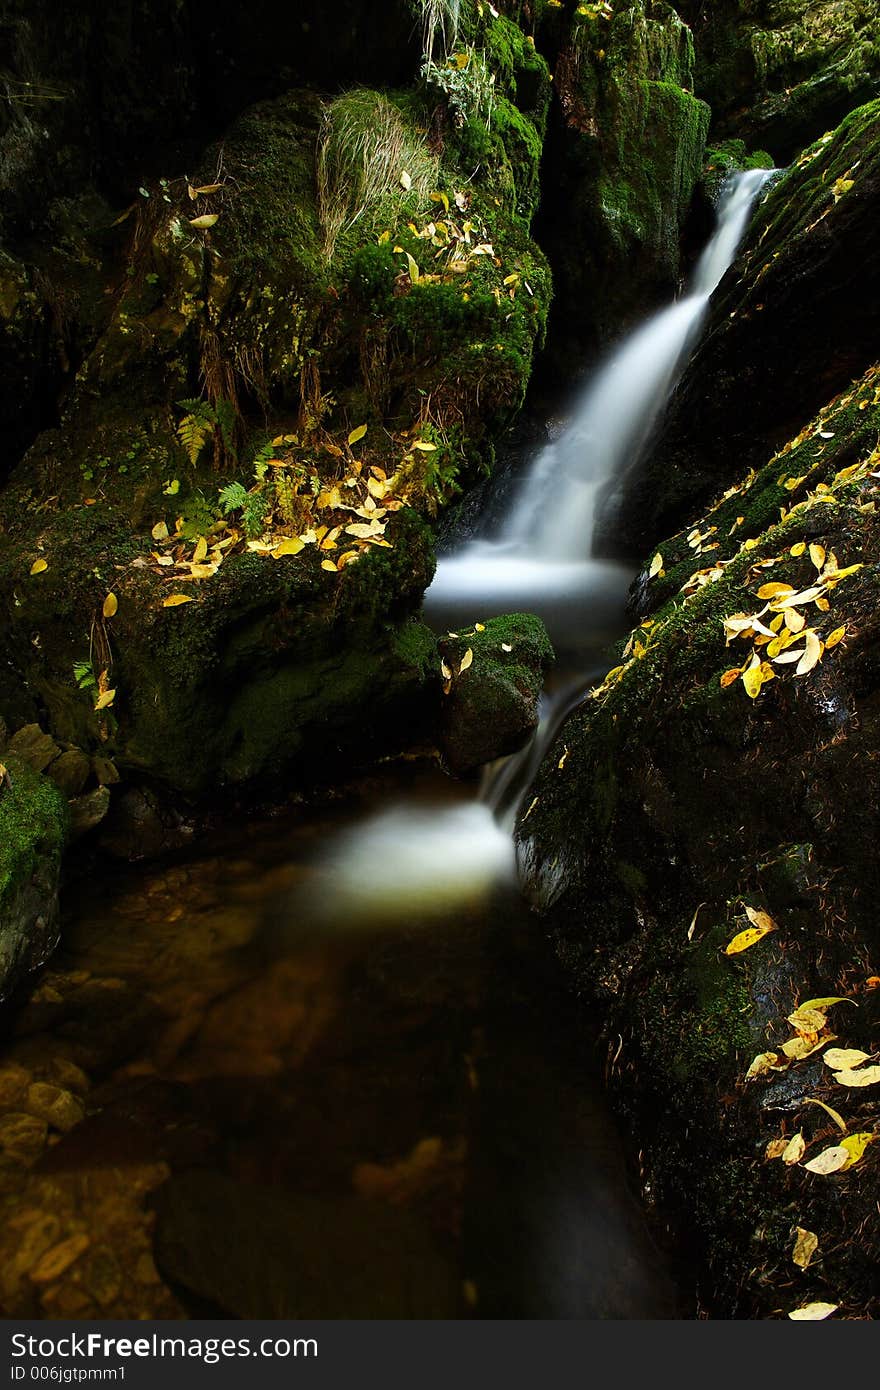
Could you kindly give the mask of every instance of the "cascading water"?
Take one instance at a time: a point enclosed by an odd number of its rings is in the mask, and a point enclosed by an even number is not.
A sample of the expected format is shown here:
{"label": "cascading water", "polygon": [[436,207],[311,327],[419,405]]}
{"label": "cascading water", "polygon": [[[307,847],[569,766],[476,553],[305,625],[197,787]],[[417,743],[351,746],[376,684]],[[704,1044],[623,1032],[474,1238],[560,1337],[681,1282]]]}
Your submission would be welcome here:
{"label": "cascading water", "polygon": [[[514,497],[512,506],[498,536],[473,541],[457,553],[442,558],[425,600],[427,617],[437,629],[518,610],[539,613],[573,674],[542,702],[540,726],[530,745],[488,773],[479,802],[463,807],[438,806],[434,812],[397,806],[377,816],[333,846],[328,862],[330,891],[350,921],[361,906],[365,918],[409,917],[412,912],[448,911],[454,898],[465,900],[514,874],[511,834],[518,806],[559,724],[602,668],[596,664],[610,636],[620,629],[631,570],[592,555],[596,506],[600,493],[637,461],[693,347],[711,295],[732,261],[767,173],[759,169],[734,176],[722,193],[716,230],[701,256],[686,294],[629,335],[589,383],[566,431],[536,457]],[[404,892],[387,871],[387,855],[406,866]]]}

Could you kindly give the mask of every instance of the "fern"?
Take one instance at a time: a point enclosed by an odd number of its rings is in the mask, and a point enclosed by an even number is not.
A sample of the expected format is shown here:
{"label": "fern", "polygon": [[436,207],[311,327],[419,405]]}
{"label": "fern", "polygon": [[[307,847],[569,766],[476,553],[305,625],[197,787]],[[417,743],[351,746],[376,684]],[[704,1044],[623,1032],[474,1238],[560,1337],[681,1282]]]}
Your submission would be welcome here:
{"label": "fern", "polygon": [[215,413],[209,402],[203,400],[189,399],[178,402],[178,406],[187,412],[177,426],[177,434],[189,458],[191,465],[195,465],[202,450],[209,437],[213,434],[216,420]]}
{"label": "fern", "polygon": [[246,493],[246,500],[242,510],[242,517],[244,529],[248,538],[255,539],[262,535],[266,527],[267,502],[265,496],[259,491]]}
{"label": "fern", "polygon": [[214,417],[226,450],[231,453],[234,451],[234,438],[237,418],[235,407],[231,401],[221,397],[214,406]]}
{"label": "fern", "polygon": [[233,511],[243,508],[247,505],[248,492],[240,482],[233,482],[219,490],[219,499],[224,515],[228,515]]}

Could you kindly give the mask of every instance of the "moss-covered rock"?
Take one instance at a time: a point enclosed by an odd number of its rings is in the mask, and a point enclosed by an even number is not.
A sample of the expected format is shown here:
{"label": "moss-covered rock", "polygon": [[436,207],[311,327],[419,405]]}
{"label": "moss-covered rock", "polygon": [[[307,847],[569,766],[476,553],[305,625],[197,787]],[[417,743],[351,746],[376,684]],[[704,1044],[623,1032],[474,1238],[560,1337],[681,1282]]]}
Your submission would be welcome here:
{"label": "moss-covered rock", "polygon": [[677,390],[647,462],[627,486],[626,495],[608,524],[631,555],[643,554],[656,538],[672,531],[749,466],[757,467],[799,429],[799,424],[870,363],[876,355],[875,303],[880,295],[880,266],[874,253],[875,211],[880,193],[880,103],[874,102],[852,112],[836,131],[809,147],[783,177],[774,182],[756,211],[740,257],[714,297],[707,328]]}
{"label": "moss-covered rock", "polygon": [[486,623],[440,640],[439,648],[447,672],[442,724],[442,752],[452,772],[462,775],[521,748],[538,726],[538,704],[546,673],[555,658],[544,625],[537,617],[525,613],[490,619]]}
{"label": "moss-covered rock", "polygon": [[54,785],[13,754],[2,754],[4,771],[0,778],[0,1000],[8,994],[27,971],[40,964],[52,950],[57,937],[60,868],[67,827],[67,807]]}
{"label": "moss-covered rock", "polygon": [[[799,1001],[843,995],[859,1004],[830,1006],[822,1036],[872,1053],[880,1040],[880,947],[873,904],[880,882],[873,847],[880,832],[880,796],[874,770],[880,727],[880,649],[876,614],[880,565],[877,485],[880,367],[875,365],[685,531],[658,546],[660,568],[641,577],[642,624],[621,645],[615,667],[593,697],[570,717],[545,759],[518,834],[528,888],[579,991],[599,1001],[609,1039],[614,1095],[637,1132],[652,1193],[688,1241],[707,1304],[720,1316],[771,1316],[814,1298],[842,1304],[847,1316],[877,1316],[876,1291],[869,1272],[879,1253],[870,1221],[880,1173],[874,1154],[834,1181],[834,1200],[801,1169],[764,1158],[768,1142],[803,1131],[812,1157],[840,1136],[813,1097],[842,1112],[851,1132],[873,1130],[878,1113],[869,1091],[838,1086],[818,1054],[791,1063],[782,1046],[797,1033],[787,1019]],[[796,1224],[818,1233],[822,1265],[791,1288],[791,1252]],[[727,956],[726,945],[751,923],[747,911],[769,913],[776,930],[739,955]],[[753,1058],[766,1051],[777,1069],[744,1081]]]}
{"label": "moss-covered rock", "polygon": [[799,149],[839,123],[849,110],[877,96],[880,89],[880,10],[875,0],[820,0],[805,6],[798,0],[770,0],[770,4],[746,0],[716,0],[710,7],[693,0],[685,0],[677,7],[693,28],[696,42],[696,92],[711,105],[717,134],[740,136],[750,144],[769,148],[780,165],[788,162]]}
{"label": "moss-covered rock", "polygon": [[555,66],[556,107],[547,158],[548,197],[541,232],[554,272],[559,292],[553,351],[561,358],[594,356],[598,347],[651,305],[671,296],[678,281],[680,233],[701,168],[710,110],[692,94],[693,45],[690,32],[669,5],[639,1],[624,8],[579,5],[571,17],[568,35]]}

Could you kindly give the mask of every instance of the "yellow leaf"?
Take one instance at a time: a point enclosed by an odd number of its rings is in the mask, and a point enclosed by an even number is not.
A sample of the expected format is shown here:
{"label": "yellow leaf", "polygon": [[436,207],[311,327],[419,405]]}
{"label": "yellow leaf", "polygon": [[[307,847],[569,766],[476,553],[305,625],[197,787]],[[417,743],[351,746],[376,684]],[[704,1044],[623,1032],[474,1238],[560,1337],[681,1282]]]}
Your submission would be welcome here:
{"label": "yellow leaf", "polygon": [[759,662],[756,662],[745,670],[742,675],[742,679],[746,692],[751,699],[755,699],[759,693],[763,683],[763,677],[761,671]]}
{"label": "yellow leaf", "polygon": [[849,1155],[849,1158],[840,1171],[846,1171],[856,1165],[860,1160],[869,1144],[873,1142],[877,1136],[872,1131],[862,1131],[847,1136],[841,1140],[840,1147],[846,1150]]}
{"label": "yellow leaf", "polygon": [[658,552],[653,558],[649,570],[649,578],[652,578],[659,574],[663,567],[663,559],[662,554]]}
{"label": "yellow leaf", "polygon": [[118,610],[118,602],[116,594],[111,591],[106,597],[103,604],[102,613],[105,618],[110,618],[114,616]]}
{"label": "yellow leaf", "polygon": [[782,1047],[782,1051],[790,1060],[797,1061],[802,1060],[825,1046],[830,1039],[826,1037],[817,1040],[817,1034],[813,1033],[807,1037],[798,1036],[787,1041]]}
{"label": "yellow leaf", "polygon": [[781,1158],[787,1147],[788,1141],[783,1137],[771,1139],[767,1145],[765,1151],[765,1160],[773,1160]]}
{"label": "yellow leaf", "polygon": [[838,645],[845,635],[846,631],[845,625],[834,630],[825,641],[825,647],[826,651]]}
{"label": "yellow leaf", "polygon": [[880,1083],[880,1066],[875,1065],[870,1067],[863,1067],[856,1070],[846,1069],[834,1073],[834,1080],[838,1083],[849,1088],[863,1087]]}
{"label": "yellow leaf", "polygon": [[796,1238],[792,1256],[792,1260],[795,1265],[803,1269],[808,1267],[819,1246],[819,1240],[815,1233],[798,1226],[796,1230]]}
{"label": "yellow leaf", "polygon": [[855,1004],[855,1001],[843,996],[828,996],[819,998],[812,998],[802,1002],[798,1007],[801,1009],[826,1009],[836,1004],[844,1002]]}
{"label": "yellow leaf", "polygon": [[791,547],[789,552],[791,556],[798,557],[804,554],[807,548],[805,542],[798,542]]}
{"label": "yellow leaf", "polygon": [[788,1320],[824,1320],[836,1311],[839,1305],[835,1305],[822,1302],[811,1302],[788,1313]]}
{"label": "yellow leaf", "polygon": [[192,559],[195,564],[201,563],[206,557],[208,549],[207,541],[205,537],[200,537],[196,544]]}
{"label": "yellow leaf", "polygon": [[849,1049],[831,1048],[823,1055],[823,1062],[834,1071],[842,1071],[854,1069],[866,1061],[870,1060],[871,1055],[856,1049]]}
{"label": "yellow leaf", "polygon": [[409,276],[413,285],[419,283],[421,276],[418,264],[410,253],[406,252],[406,256]]}
{"label": "yellow leaf", "polygon": [[756,909],[749,905],[744,905],[745,914],[754,927],[760,928],[765,932],[775,930],[776,924],[769,914],[762,910]]}
{"label": "yellow leaf", "polygon": [[169,533],[167,525],[164,520],[155,525],[152,529],[151,536],[155,541],[160,542],[169,538]]}
{"label": "yellow leaf", "polygon": [[404,169],[400,175],[400,182],[405,191],[409,191],[412,186],[412,178],[408,171]]}
{"label": "yellow leaf", "polygon": [[802,675],[807,673],[815,667],[824,652],[824,644],[812,629],[808,629],[806,633],[806,643],[804,653],[795,670],[795,675]]}
{"label": "yellow leaf", "polygon": [[200,580],[212,577],[216,570],[216,565],[212,564],[198,564],[192,563],[190,566],[190,576],[194,579]]}
{"label": "yellow leaf", "polygon": [[788,1166],[792,1166],[798,1163],[806,1150],[806,1145],[802,1134],[799,1130],[789,1141],[782,1155],[783,1162]]}
{"label": "yellow leaf", "polygon": [[36,560],[33,564],[30,570],[30,575],[33,576],[45,572],[48,568],[48,564],[46,560],[41,558]]}
{"label": "yellow leaf", "polygon": [[284,540],[278,544],[272,552],[273,558],[277,559],[286,556],[294,556],[300,553],[305,547],[305,542],[299,537]]}
{"label": "yellow leaf", "polygon": [[754,1079],[768,1072],[779,1064],[779,1058],[776,1052],[764,1052],[754,1058],[745,1075],[745,1082]]}
{"label": "yellow leaf", "polygon": [[815,1157],[802,1165],[805,1170],[818,1175],[830,1175],[840,1170],[848,1161],[850,1156],[847,1149],[841,1145],[828,1147]]}
{"label": "yellow leaf", "polygon": [[786,1019],[799,1033],[807,1035],[817,1033],[826,1026],[827,1020],[825,1013],[818,1009],[801,1005]]}
{"label": "yellow leaf", "polygon": [[425,452],[432,452],[437,449],[437,445],[429,441],[421,440],[413,441],[412,448]]}
{"label": "yellow leaf", "polygon": [[323,570],[336,573],[337,569],[335,562],[329,559],[325,559],[320,566]]}
{"label": "yellow leaf", "polygon": [[720,684],[722,688],[727,688],[738,680],[741,674],[741,668],[732,668],[725,672],[720,678]]}
{"label": "yellow leaf", "polygon": [[192,595],[176,593],[170,595],[163,600],[163,607],[168,608],[182,605],[193,601]]}
{"label": "yellow leaf", "polygon": [[189,186],[188,191],[191,199],[202,195],[207,196],[219,191],[224,186],[221,182],[195,187]]}
{"label": "yellow leaf", "polygon": [[116,692],[115,689],[108,689],[99,695],[93,708],[97,712],[109,707],[113,704]]}
{"label": "yellow leaf", "polygon": [[812,1104],[821,1107],[831,1118],[845,1135],[847,1128],[846,1123],[838,1112],[821,1100],[817,1098],[806,1098],[803,1104]]}
{"label": "yellow leaf", "polygon": [[797,609],[791,608],[785,610],[783,616],[786,628],[793,634],[800,633],[805,626],[806,620],[804,616]]}
{"label": "yellow leaf", "polygon": [[218,220],[218,214],[205,214],[190,220],[190,225],[198,230],[207,229],[214,226]]}
{"label": "yellow leaf", "polygon": [[809,549],[810,558],[816,569],[821,571],[825,563],[826,553],[825,548],[818,544],[810,544]]}
{"label": "yellow leaf", "polygon": [[462,658],[459,668],[459,674],[461,674],[468,669],[469,669],[473,661],[473,652],[471,648],[468,648]]}
{"label": "yellow leaf", "polygon": [[788,595],[795,592],[793,586],[783,583],[773,582],[762,585],[757,592],[757,597],[763,600],[770,599],[782,595]]}
{"label": "yellow leaf", "polygon": [[368,424],[363,424],[352,430],[348,437],[348,444],[352,445],[360,441],[366,435],[368,428]]}

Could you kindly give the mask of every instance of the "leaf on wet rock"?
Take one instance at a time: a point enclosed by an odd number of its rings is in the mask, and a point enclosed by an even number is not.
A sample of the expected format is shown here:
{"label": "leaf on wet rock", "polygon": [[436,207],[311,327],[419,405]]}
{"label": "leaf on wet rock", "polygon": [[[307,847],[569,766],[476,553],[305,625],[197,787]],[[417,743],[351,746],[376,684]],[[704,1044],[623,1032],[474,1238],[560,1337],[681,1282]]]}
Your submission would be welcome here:
{"label": "leaf on wet rock", "polygon": [[789,1312],[787,1316],[791,1320],[823,1320],[831,1316],[837,1309],[839,1305],[822,1302],[811,1302]]}
{"label": "leaf on wet rock", "polygon": [[765,1160],[773,1160],[780,1159],[786,1150],[788,1142],[784,1137],[778,1137],[769,1141],[765,1150]]}
{"label": "leaf on wet rock", "polygon": [[745,1082],[758,1078],[778,1066],[780,1058],[776,1052],[763,1052],[754,1058],[745,1075]]}
{"label": "leaf on wet rock", "polygon": [[834,1073],[834,1080],[839,1084],[848,1088],[859,1088],[874,1085],[880,1083],[880,1066],[876,1065],[868,1067],[863,1067],[855,1070],[847,1069]]}
{"label": "leaf on wet rock", "polygon": [[810,558],[816,569],[821,572],[825,564],[826,554],[825,548],[818,544],[810,544],[809,549]]}
{"label": "leaf on wet rock", "polygon": [[174,607],[189,603],[194,601],[191,595],[176,593],[170,595],[163,600],[162,606],[166,608]]}
{"label": "leaf on wet rock", "polygon": [[725,949],[725,954],[731,956],[741,953],[754,945],[768,934],[776,929],[775,925],[771,921],[770,925],[754,925],[737,934],[728,944]]}
{"label": "leaf on wet rock", "polygon": [[829,1040],[828,1036],[817,1039],[815,1033],[808,1036],[798,1036],[789,1040],[782,1045],[782,1051],[790,1060],[797,1061],[805,1059],[826,1045]]}
{"label": "leaf on wet rock", "polygon": [[806,630],[806,646],[802,657],[796,668],[796,675],[803,675],[813,669],[821,658],[824,651],[824,644],[814,631]]}
{"label": "leaf on wet rock", "polygon": [[799,1130],[790,1139],[782,1155],[782,1161],[788,1166],[792,1166],[799,1163],[806,1150],[806,1144],[802,1134]]}
{"label": "leaf on wet rock", "polygon": [[871,1055],[860,1050],[854,1049],[831,1048],[824,1055],[823,1060],[825,1064],[835,1071],[850,1070],[871,1059]]}
{"label": "leaf on wet rock", "polygon": [[847,1130],[847,1126],[842,1116],[834,1109],[825,1102],[817,1098],[810,1097],[804,1100],[804,1105],[815,1105],[823,1109],[830,1117],[842,1132],[845,1134]]}
{"label": "leaf on wet rock", "polygon": [[801,1034],[807,1036],[818,1033],[826,1026],[827,1018],[823,1010],[805,1005],[800,1005],[786,1020]]}
{"label": "leaf on wet rock", "polygon": [[812,1159],[802,1165],[805,1170],[818,1175],[830,1175],[842,1169],[847,1163],[850,1156],[848,1150],[841,1145],[836,1145],[827,1148]]}
{"label": "leaf on wet rock", "polygon": [[795,1265],[803,1269],[808,1267],[819,1246],[819,1239],[815,1233],[799,1226],[796,1229],[796,1236],[794,1248],[792,1254],[792,1260]]}
{"label": "leaf on wet rock", "polygon": [[856,1002],[845,996],[824,996],[826,997],[811,998],[802,1002],[798,1007],[799,1010],[812,1009],[819,1009],[824,1010],[837,1004],[844,1003],[854,1004]]}
{"label": "leaf on wet rock", "polygon": [[653,556],[649,570],[649,579],[659,575],[663,569],[663,556],[659,552]]}
{"label": "leaf on wet rock", "polygon": [[868,1146],[877,1138],[876,1134],[871,1131],[862,1131],[847,1136],[841,1140],[840,1147],[846,1150],[849,1155],[849,1160],[843,1167],[841,1171],[847,1171],[859,1162]]}

